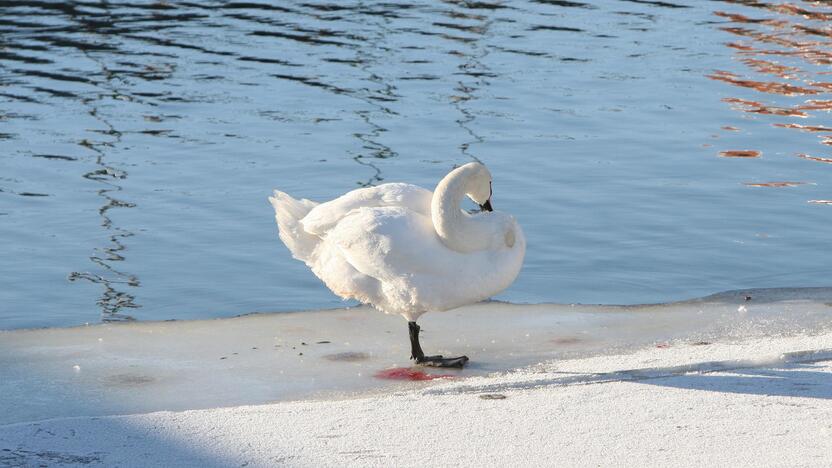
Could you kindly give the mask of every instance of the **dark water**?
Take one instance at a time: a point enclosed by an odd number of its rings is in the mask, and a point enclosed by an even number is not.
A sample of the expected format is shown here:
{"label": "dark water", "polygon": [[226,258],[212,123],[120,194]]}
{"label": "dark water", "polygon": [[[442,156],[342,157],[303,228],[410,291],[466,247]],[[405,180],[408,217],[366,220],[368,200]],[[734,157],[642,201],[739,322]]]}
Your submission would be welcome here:
{"label": "dark water", "polygon": [[525,268],[517,282],[498,298],[516,302],[636,303],[676,300],[734,288],[830,285],[832,209],[832,6],[827,2],[676,1],[364,2],[92,2],[3,0],[0,11],[0,328],[68,325],[105,320],[190,318],[338,306],[342,304],[279,244],[267,195],[276,187],[298,196],[324,200],[361,185],[402,180],[431,187],[454,165],[478,159],[488,164],[494,175],[495,207],[517,215],[530,243]]}

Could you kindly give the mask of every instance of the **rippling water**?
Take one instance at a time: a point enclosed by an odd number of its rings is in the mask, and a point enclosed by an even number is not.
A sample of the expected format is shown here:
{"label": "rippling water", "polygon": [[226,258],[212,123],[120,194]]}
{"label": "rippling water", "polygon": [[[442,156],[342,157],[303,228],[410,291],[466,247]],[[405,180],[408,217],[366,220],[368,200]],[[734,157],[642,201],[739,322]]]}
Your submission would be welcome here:
{"label": "rippling water", "polygon": [[323,200],[359,186],[402,180],[431,187],[452,167],[478,158],[494,172],[495,207],[517,215],[530,242],[525,267],[516,284],[498,298],[516,302],[636,303],[681,299],[738,287],[829,286],[832,260],[829,237],[832,226],[832,47],[832,8],[828,2],[537,1],[355,2],[121,2],[4,0],[0,12],[0,328],[70,325],[105,320],[193,318],[337,306],[341,303],[279,244],[267,196],[275,186],[297,196]]}

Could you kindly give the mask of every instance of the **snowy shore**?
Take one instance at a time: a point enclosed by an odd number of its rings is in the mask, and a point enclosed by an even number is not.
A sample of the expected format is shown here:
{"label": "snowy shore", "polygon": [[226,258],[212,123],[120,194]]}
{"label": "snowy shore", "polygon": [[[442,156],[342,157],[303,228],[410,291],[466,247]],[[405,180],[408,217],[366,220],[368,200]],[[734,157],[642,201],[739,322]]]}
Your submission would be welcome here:
{"label": "snowy shore", "polygon": [[828,463],[832,447],[832,333],[742,341],[737,343],[644,348],[634,353],[550,362],[516,372],[462,380],[446,379],[425,388],[347,399],[286,402],[265,405],[123,416],[69,418],[0,426],[0,464],[16,465],[155,466],[490,466],[640,465],[691,466],[819,466]]}
{"label": "snowy shore", "polygon": [[820,466],[828,463],[832,452],[832,333],[718,343],[647,347],[628,354],[553,361],[512,372],[465,379],[436,379],[429,387],[343,399],[285,402],[264,405],[122,416],[64,418],[0,426],[0,465],[173,466],[562,466],[574,465],[755,466]]}
{"label": "snowy shore", "polygon": [[0,332],[0,466],[529,466],[620,465],[815,466],[829,464],[832,438],[832,290],[828,289],[734,291],[698,300],[651,306],[596,306],[483,304],[425,318],[426,342],[437,352],[464,352],[472,357],[471,366],[462,371],[410,369],[401,319],[364,309],[259,315],[220,320],[146,323]]}

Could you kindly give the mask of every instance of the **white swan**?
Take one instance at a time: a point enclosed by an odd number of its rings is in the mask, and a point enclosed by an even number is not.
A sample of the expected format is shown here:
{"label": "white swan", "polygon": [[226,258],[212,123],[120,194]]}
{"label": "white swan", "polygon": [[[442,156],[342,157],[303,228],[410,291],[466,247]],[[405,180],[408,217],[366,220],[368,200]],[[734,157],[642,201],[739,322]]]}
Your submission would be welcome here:
{"label": "white swan", "polygon": [[[277,189],[269,200],[274,208],[280,237],[295,258],[306,263],[328,288],[344,299],[352,298],[390,314],[400,314],[408,320],[413,358],[419,364],[461,368],[468,357],[450,358],[424,355],[419,344],[417,318],[426,312],[448,310],[489,298],[506,288],[515,280],[521,268],[525,252],[525,238],[519,225],[511,215],[491,210],[491,174],[483,164],[469,163],[452,171],[440,181],[434,192],[410,184],[392,183],[354,190],[334,200],[320,204],[304,199],[298,201]],[[460,204],[465,194],[480,206],[483,211],[471,214],[461,209]]]}

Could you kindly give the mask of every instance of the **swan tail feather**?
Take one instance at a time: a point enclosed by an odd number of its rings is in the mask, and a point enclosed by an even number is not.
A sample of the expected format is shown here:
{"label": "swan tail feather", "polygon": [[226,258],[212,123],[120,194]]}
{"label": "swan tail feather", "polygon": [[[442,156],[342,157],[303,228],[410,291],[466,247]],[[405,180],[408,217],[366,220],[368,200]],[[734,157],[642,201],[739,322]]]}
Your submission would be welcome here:
{"label": "swan tail feather", "polygon": [[305,230],[301,221],[317,203],[304,199],[298,200],[283,192],[275,190],[273,196],[269,200],[275,211],[275,217],[278,227],[279,237],[296,259],[307,262],[321,240],[318,236],[309,233]]}

